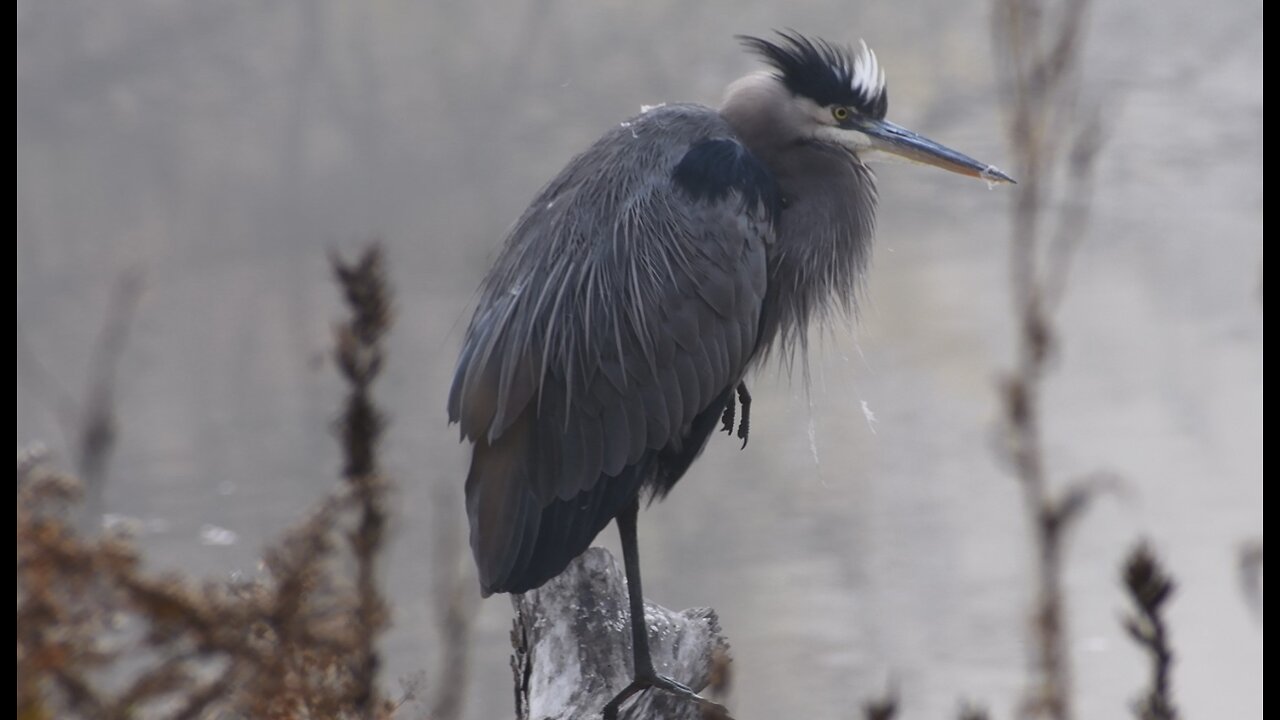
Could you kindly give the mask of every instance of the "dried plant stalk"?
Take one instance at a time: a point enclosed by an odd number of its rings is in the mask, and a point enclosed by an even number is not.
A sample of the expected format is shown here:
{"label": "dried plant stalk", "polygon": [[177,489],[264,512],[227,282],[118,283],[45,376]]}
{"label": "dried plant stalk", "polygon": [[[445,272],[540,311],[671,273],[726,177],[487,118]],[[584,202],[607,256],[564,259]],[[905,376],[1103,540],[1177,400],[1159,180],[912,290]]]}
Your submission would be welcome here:
{"label": "dried plant stalk", "polygon": [[229,715],[275,719],[390,718],[400,704],[389,701],[379,686],[377,640],[388,625],[387,609],[377,583],[376,566],[385,544],[387,479],[378,472],[377,445],[384,423],[369,391],[383,364],[382,342],[390,325],[390,298],[384,278],[381,251],[375,247],[350,266],[335,260],[335,269],[352,309],[352,319],[337,328],[337,362],[351,389],[339,426],[344,450],[347,486],[327,498],[307,519],[263,552],[264,575],[253,583],[200,582],[182,576],[149,572],[133,544],[123,537],[85,538],[70,521],[83,489],[78,481],[50,469],[39,453],[18,452],[17,583],[18,718],[117,718],[151,717],[179,719]]}

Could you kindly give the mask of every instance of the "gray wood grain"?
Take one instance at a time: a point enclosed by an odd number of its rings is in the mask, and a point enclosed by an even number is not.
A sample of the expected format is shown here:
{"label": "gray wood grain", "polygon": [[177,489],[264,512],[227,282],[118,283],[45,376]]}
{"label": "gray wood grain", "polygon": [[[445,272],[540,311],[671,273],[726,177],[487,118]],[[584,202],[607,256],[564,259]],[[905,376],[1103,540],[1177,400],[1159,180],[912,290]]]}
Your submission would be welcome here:
{"label": "gray wood grain", "polygon": [[[532,592],[512,596],[515,613],[512,635],[516,707],[519,720],[560,720],[599,717],[603,706],[633,680],[627,594],[624,569],[607,550],[595,546],[573,561],[564,573]],[[728,643],[721,633],[716,613],[708,607],[674,611],[646,602],[646,616],[653,659],[657,671],[701,693],[728,658]],[[704,717],[698,704],[684,701],[659,691],[645,691],[624,706],[620,717],[624,720],[659,718],[666,720],[696,720]]]}

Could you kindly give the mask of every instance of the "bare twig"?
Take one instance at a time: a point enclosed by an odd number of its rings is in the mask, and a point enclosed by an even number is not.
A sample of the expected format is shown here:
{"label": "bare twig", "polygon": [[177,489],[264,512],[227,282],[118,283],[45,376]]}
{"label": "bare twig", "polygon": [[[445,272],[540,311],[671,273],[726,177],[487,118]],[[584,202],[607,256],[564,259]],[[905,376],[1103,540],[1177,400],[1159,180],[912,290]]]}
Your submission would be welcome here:
{"label": "bare twig", "polygon": [[1263,540],[1259,537],[1243,542],[1239,548],[1237,563],[1240,589],[1246,603],[1260,622],[1263,612]]}
{"label": "bare twig", "polygon": [[116,437],[115,384],[119,359],[126,345],[128,334],[143,288],[143,272],[137,268],[121,274],[111,296],[105,321],[92,353],[89,366],[89,380],[80,414],[77,447],[77,471],[91,494],[101,493],[110,454]]}
{"label": "bare twig", "polygon": [[[1016,158],[1018,182],[1013,207],[1013,236],[1010,253],[1010,277],[1018,333],[1015,367],[1002,381],[1006,443],[1004,450],[1023,489],[1024,502],[1032,525],[1036,562],[1033,679],[1023,705],[1024,717],[1072,718],[1070,671],[1062,580],[1066,535],[1093,493],[1091,485],[1076,483],[1059,494],[1052,491],[1044,460],[1041,399],[1043,381],[1057,346],[1052,317],[1065,291],[1071,260],[1087,225],[1093,175],[1102,130],[1095,114],[1088,123],[1079,123],[1077,86],[1088,0],[997,0],[993,35],[1004,53],[1011,86],[1010,140]],[[1065,182],[1055,187],[1063,157],[1068,160]],[[1056,213],[1049,210],[1056,200],[1062,201]]]}
{"label": "bare twig", "polygon": [[375,248],[353,265],[336,264],[353,311],[351,320],[338,328],[338,363],[353,390],[339,424],[346,458],[347,491],[330,495],[308,519],[263,553],[263,577],[254,583],[198,582],[176,575],[147,572],[134,545],[121,537],[88,537],[76,532],[69,520],[83,490],[79,482],[48,469],[40,450],[18,452],[17,562],[18,713],[19,717],[182,718],[225,716],[273,718],[379,720],[391,717],[398,705],[385,699],[377,682],[379,659],[376,642],[387,623],[387,609],[376,584],[375,564],[384,544],[386,480],[379,474],[376,447],[383,422],[368,393],[382,363],[381,343],[389,323],[389,295],[382,279],[380,254]]}
{"label": "bare twig", "polygon": [[[90,352],[87,375],[82,397],[78,398],[56,379],[29,347],[20,328],[16,337],[20,370],[19,391],[29,384],[50,403],[52,415],[63,436],[79,477],[85,488],[85,496],[79,507],[77,524],[84,533],[97,532],[104,509],[105,483],[118,431],[115,402],[117,370],[144,287],[142,269],[134,268],[120,273],[111,291],[104,320]],[[31,381],[24,384],[24,375]]]}
{"label": "bare twig", "polygon": [[899,700],[898,693],[891,687],[883,696],[864,702],[862,710],[865,720],[892,720],[898,716]]}
{"label": "bare twig", "polygon": [[441,639],[436,653],[437,663],[429,716],[433,720],[458,720],[463,716],[466,705],[466,687],[471,665],[471,635],[479,605],[475,601],[474,575],[467,570],[471,562],[464,531],[459,524],[453,486],[437,482],[432,488],[433,562],[431,601]]}
{"label": "bare twig", "polygon": [[1139,542],[1125,561],[1123,579],[1126,590],[1135,607],[1134,612],[1124,618],[1124,625],[1129,635],[1151,656],[1151,688],[1134,703],[1135,716],[1140,720],[1177,720],[1179,715],[1172,699],[1170,673],[1174,657],[1169,641],[1167,625],[1163,615],[1164,607],[1175,591],[1176,585],[1147,542]]}
{"label": "bare twig", "polygon": [[383,546],[387,517],[383,503],[386,487],[377,465],[377,446],[385,422],[373,401],[369,390],[381,371],[383,360],[382,342],[391,324],[392,313],[381,247],[374,243],[355,263],[347,264],[335,254],[330,258],[334,273],[344,291],[352,315],[349,321],[337,327],[335,334],[335,361],[351,389],[339,425],[345,460],[344,474],[359,508],[358,527],[347,536],[357,564],[357,605],[355,617],[361,642],[353,661],[356,686],[361,689],[355,704],[367,715],[372,715],[377,701],[376,684],[380,661],[375,642],[387,625],[387,610],[376,583],[376,559]]}
{"label": "bare twig", "polygon": [[440,607],[440,625],[442,632],[441,666],[438,678],[439,688],[431,706],[430,716],[432,720],[455,720],[462,717],[466,697],[465,693],[470,661],[470,634],[475,615],[476,605],[471,599],[474,592],[459,572],[451,575],[454,580],[450,585],[448,593]]}

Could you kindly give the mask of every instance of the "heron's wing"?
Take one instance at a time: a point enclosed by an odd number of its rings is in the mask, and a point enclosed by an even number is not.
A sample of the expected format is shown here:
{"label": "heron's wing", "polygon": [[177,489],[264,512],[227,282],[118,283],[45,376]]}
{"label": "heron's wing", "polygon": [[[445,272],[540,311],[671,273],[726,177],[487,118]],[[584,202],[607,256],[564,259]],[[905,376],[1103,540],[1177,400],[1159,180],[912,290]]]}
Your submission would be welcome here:
{"label": "heron's wing", "polygon": [[679,473],[706,440],[708,416],[718,416],[727,393],[741,378],[754,353],[767,275],[765,249],[777,200],[770,174],[733,137],[714,111],[683,106],[643,115],[601,139],[546,188],[519,222],[490,275],[463,349],[450,398],[450,418],[460,423],[463,435],[476,443],[467,488],[473,547],[486,591],[518,590],[558,573],[670,457],[686,456]]}

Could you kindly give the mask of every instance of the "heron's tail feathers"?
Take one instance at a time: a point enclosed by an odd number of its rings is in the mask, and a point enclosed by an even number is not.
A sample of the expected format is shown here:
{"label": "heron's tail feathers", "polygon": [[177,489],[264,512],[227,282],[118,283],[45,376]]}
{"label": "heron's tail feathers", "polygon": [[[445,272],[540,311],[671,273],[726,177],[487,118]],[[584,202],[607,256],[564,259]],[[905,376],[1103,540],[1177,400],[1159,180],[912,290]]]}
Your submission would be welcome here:
{"label": "heron's tail feathers", "polygon": [[601,475],[593,485],[567,500],[555,497],[545,504],[535,495],[534,488],[547,484],[533,475],[548,467],[535,459],[534,410],[530,407],[493,443],[477,440],[466,485],[466,499],[471,533],[469,538],[479,572],[483,595],[502,592],[521,593],[538,587],[564,570],[568,563],[587,549],[594,538],[640,490],[649,465],[647,461],[628,466],[616,477]]}

